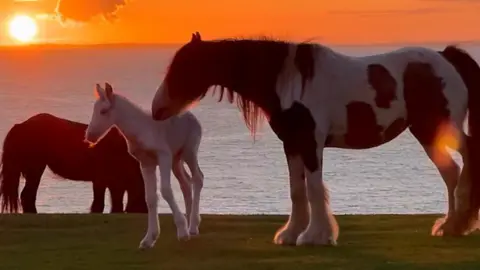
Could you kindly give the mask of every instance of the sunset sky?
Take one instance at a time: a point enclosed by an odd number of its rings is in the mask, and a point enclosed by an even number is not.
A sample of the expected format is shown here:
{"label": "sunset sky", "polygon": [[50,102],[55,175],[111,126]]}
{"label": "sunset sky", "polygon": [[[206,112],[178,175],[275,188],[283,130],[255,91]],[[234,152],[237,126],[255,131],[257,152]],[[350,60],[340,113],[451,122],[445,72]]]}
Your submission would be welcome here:
{"label": "sunset sky", "polygon": [[0,0],[0,21],[2,25],[0,36],[0,44],[11,44],[14,40],[8,31],[8,25],[14,14],[25,14],[37,20],[38,34],[34,41],[41,43],[115,43],[119,42],[152,43],[182,43],[187,41],[192,31],[200,31],[204,39],[238,36],[250,37],[264,35],[297,40],[308,40],[315,39],[321,42],[347,44],[390,43],[407,42],[435,42],[480,40],[480,0],[338,0],[332,1],[314,0],[176,0],[24,0]]}

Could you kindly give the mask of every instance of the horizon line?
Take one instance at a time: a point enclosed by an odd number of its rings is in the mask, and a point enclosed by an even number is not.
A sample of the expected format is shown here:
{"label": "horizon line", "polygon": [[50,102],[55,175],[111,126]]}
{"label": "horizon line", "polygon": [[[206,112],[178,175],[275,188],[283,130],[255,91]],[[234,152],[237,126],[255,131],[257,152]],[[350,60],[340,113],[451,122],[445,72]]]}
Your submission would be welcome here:
{"label": "horizon line", "polygon": [[[0,49],[11,48],[11,49],[34,48],[56,48],[63,47],[70,48],[101,47],[178,47],[186,44],[186,42],[182,43],[178,42],[119,42],[93,43],[53,43],[43,42],[41,43],[17,44],[0,44]],[[458,44],[465,44],[480,45],[480,40],[468,40],[450,41],[447,40],[443,41],[435,41],[413,42],[406,41],[396,42],[383,42],[361,43],[343,43],[315,42],[318,43],[327,44],[334,47],[349,47],[390,46],[420,45],[435,45]]]}

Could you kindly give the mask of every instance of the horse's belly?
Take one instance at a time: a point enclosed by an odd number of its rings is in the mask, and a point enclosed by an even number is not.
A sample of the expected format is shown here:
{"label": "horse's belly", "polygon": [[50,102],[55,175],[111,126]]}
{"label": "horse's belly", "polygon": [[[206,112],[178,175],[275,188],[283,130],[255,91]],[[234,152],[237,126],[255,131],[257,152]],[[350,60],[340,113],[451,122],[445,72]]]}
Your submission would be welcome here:
{"label": "horse's belly", "polygon": [[95,161],[88,157],[88,155],[82,155],[80,154],[76,157],[71,155],[66,157],[58,156],[63,158],[56,158],[48,162],[48,166],[52,172],[66,179],[81,181],[92,181],[92,175],[94,175],[97,170],[96,166],[94,165]]}
{"label": "horse's belly", "polygon": [[326,147],[333,147],[351,149],[366,149],[378,146],[390,141],[403,132],[408,127],[405,107],[402,102],[396,102],[388,109],[383,109],[363,101],[352,101],[344,106],[332,117],[332,121],[326,141]]}

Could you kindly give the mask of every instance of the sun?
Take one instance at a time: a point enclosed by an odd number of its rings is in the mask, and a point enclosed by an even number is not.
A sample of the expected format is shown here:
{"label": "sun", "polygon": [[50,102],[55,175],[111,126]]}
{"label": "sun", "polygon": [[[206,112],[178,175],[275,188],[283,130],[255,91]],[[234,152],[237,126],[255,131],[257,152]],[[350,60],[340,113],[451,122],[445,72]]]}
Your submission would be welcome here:
{"label": "sun", "polygon": [[38,30],[37,23],[33,18],[27,15],[17,15],[13,17],[9,23],[8,27],[11,37],[15,39],[20,42],[25,43],[29,42],[33,40],[37,34]]}

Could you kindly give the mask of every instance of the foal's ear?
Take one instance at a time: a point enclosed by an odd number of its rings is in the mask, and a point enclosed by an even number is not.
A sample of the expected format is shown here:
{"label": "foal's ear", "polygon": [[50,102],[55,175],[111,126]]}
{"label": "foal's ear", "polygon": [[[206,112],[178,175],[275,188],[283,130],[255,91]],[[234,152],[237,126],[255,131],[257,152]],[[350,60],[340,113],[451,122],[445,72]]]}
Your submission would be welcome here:
{"label": "foal's ear", "polygon": [[113,88],[109,83],[105,83],[105,89],[106,97],[111,103],[113,99]]}
{"label": "foal's ear", "polygon": [[104,89],[99,85],[101,84],[96,84],[94,94],[97,100],[98,99],[103,99],[105,98]]}

